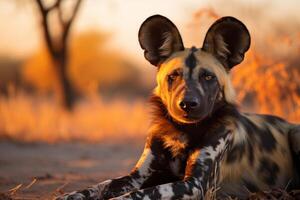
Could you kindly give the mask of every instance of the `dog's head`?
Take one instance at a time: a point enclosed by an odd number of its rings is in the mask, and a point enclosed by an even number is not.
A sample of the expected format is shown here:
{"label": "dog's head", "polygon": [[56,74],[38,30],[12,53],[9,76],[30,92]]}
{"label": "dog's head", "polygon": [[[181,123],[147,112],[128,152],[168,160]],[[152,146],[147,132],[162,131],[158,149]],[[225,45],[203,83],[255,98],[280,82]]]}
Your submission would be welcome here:
{"label": "dog's head", "polygon": [[234,91],[231,84],[229,74],[230,69],[242,61],[245,53],[249,48],[250,44],[250,36],[248,31],[244,24],[238,20],[232,17],[224,17],[216,21],[209,29],[204,40],[202,48],[185,48],[182,41],[180,33],[174,24],[168,19],[159,15],[148,17],[141,26],[139,32],[139,41],[144,53],[145,58],[153,65],[158,67],[157,82],[157,86],[155,90],[155,95],[159,96],[166,107],[171,117],[175,120],[182,123],[193,123],[201,121],[211,115],[216,109],[220,102],[234,103]]}

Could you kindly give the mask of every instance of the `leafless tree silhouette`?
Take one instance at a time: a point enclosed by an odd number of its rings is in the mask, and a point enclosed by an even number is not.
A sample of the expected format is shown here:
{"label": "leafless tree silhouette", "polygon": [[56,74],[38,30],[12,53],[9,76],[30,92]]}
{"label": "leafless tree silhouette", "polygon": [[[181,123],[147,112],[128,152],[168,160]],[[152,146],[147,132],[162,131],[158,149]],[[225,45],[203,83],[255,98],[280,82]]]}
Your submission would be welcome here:
{"label": "leafless tree silhouette", "polygon": [[[68,50],[68,42],[72,25],[75,19],[82,1],[83,0],[74,0],[74,3],[72,9],[70,9],[70,14],[67,18],[64,14],[64,11],[62,7],[63,0],[55,0],[52,5],[48,5],[42,0],[34,0],[38,6],[39,13],[41,18],[41,22],[43,33],[44,39],[50,56],[53,61],[55,69],[56,70],[60,86],[61,86],[63,104],[66,108],[70,110],[73,106],[75,102],[76,91],[71,82],[67,72],[68,70],[69,51]],[[61,32],[58,35],[56,32],[55,36],[51,31],[51,27],[53,25],[49,23],[49,19],[50,13],[57,14],[59,24]]]}

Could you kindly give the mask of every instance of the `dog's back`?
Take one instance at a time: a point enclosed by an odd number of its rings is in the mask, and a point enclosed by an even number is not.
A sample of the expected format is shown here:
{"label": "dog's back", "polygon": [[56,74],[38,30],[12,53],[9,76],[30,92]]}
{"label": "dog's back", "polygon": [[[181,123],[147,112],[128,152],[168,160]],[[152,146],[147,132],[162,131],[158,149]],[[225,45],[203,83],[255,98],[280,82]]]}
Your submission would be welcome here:
{"label": "dog's back", "polygon": [[271,188],[281,188],[285,189],[293,187],[299,183],[299,179],[294,152],[297,147],[292,146],[292,141],[297,136],[299,139],[300,131],[296,131],[298,127],[289,123],[278,117],[267,115],[250,114],[241,114],[239,118],[233,118],[235,126],[233,145],[223,161],[220,165],[220,176],[221,182],[219,194],[237,196],[244,198],[248,196],[249,192],[253,192],[267,190]]}

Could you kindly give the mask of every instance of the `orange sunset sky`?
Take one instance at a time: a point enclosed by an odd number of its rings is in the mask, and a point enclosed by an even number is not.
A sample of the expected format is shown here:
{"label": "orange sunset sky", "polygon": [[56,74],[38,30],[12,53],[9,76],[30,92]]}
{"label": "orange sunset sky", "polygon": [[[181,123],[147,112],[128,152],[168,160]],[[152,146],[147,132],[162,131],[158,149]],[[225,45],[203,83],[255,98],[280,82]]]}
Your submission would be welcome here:
{"label": "orange sunset sky", "polygon": [[[190,0],[153,0],[149,1],[133,0],[83,0],[83,3],[78,14],[76,23],[74,25],[73,34],[90,30],[102,31],[111,33],[112,37],[110,39],[111,47],[118,49],[123,53],[139,61],[143,61],[143,55],[138,45],[137,34],[140,24],[149,16],[155,14],[161,14],[166,16],[173,20],[180,30],[187,47],[193,44],[201,44],[202,39],[201,35],[207,28],[199,27],[203,24],[192,24],[191,28],[191,22],[196,11],[202,8],[211,8],[223,15],[232,15],[247,21],[246,17],[252,17],[253,22],[263,20],[260,13],[265,13],[264,16],[275,17],[275,19],[286,18],[290,20],[300,21],[298,11],[300,5],[300,1],[294,0],[283,1],[275,0],[267,0],[263,1],[257,0],[228,1]],[[33,53],[40,46],[40,36],[39,21],[36,15],[36,6],[32,4],[32,0],[0,0],[0,54],[23,58]],[[195,33],[199,33],[199,37],[195,37]],[[51,4],[51,0],[45,1]],[[265,31],[261,29],[255,32]]]}

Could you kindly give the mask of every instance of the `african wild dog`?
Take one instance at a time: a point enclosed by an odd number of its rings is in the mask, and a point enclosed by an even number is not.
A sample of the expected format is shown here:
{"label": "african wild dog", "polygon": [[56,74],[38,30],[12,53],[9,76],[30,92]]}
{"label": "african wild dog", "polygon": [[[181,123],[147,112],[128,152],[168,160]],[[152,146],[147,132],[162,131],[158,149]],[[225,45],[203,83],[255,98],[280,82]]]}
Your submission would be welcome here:
{"label": "african wild dog", "polygon": [[250,45],[250,35],[244,24],[233,17],[224,17],[216,21],[208,30],[202,48],[184,48],[180,34],[175,25],[168,19],[158,14],[147,19],[142,25],[139,31],[139,41],[144,53],[145,58],[152,64],[158,67],[157,82],[151,101],[153,108],[153,119],[143,154],[130,174],[123,177],[105,181],[80,192],[75,192],[67,194],[59,199],[117,199],[121,200],[138,199],[202,199],[208,189],[218,187],[217,195],[221,197],[228,196],[236,196],[243,199],[251,192],[279,187],[284,189],[299,184],[300,144],[300,126],[294,125],[274,116],[242,113],[238,111],[235,101],[234,91],[231,84],[229,74],[230,69],[241,62]]}

